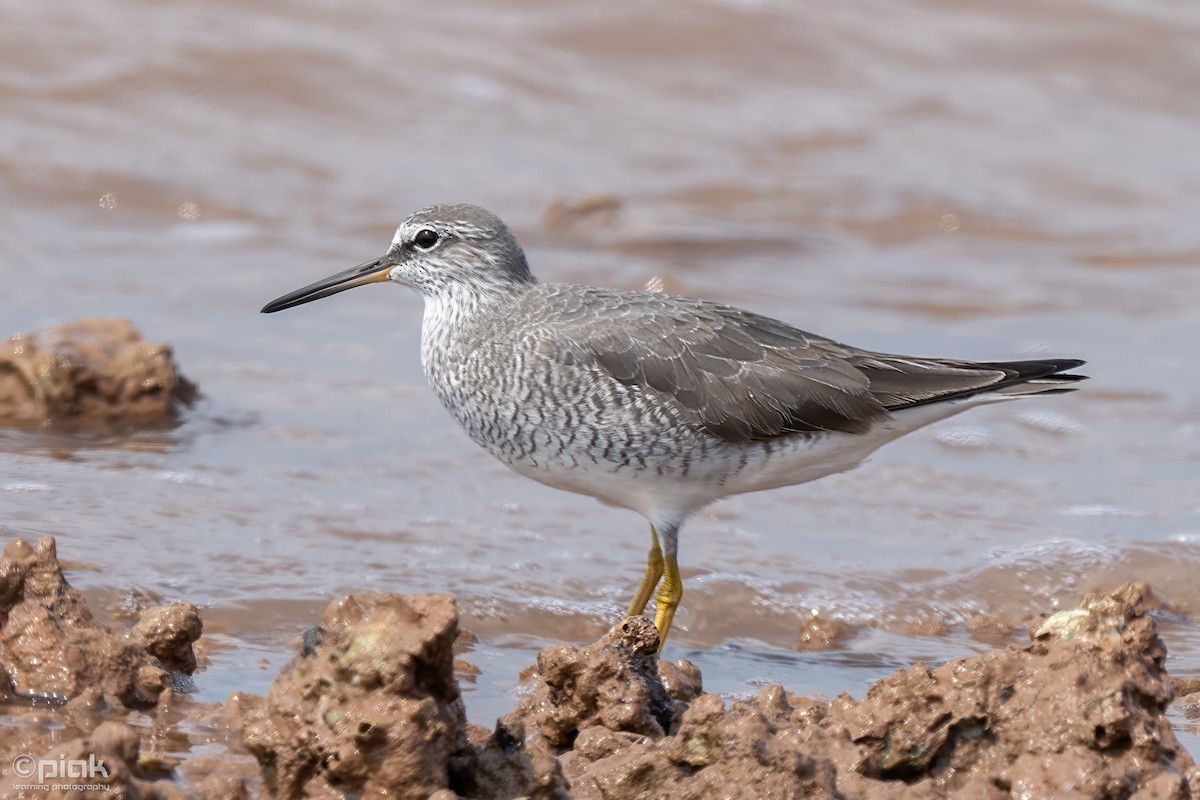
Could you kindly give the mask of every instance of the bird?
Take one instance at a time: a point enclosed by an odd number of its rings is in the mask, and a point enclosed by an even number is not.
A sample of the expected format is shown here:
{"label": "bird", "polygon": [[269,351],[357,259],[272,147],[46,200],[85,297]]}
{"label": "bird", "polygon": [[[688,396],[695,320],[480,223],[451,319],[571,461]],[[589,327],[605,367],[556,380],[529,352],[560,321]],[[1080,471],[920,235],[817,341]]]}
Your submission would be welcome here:
{"label": "bird", "polygon": [[898,355],[856,348],[754,312],[707,300],[661,293],[537,281],[513,232],[498,216],[476,205],[448,204],[425,207],[402,221],[384,255],[279,297],[262,308],[263,313],[279,312],[365,284],[391,282],[417,291],[424,299],[420,352],[424,373],[435,395],[474,442],[517,473],[537,481],[640,513],[651,525],[647,566],[626,614],[641,616],[653,595],[661,651],[684,591],[678,560],[680,529],[691,515],[723,497],[799,484],[851,469],[885,443],[980,403],[1068,391],[1087,376],[1070,372],[1086,362],[1065,358],[983,362]]}

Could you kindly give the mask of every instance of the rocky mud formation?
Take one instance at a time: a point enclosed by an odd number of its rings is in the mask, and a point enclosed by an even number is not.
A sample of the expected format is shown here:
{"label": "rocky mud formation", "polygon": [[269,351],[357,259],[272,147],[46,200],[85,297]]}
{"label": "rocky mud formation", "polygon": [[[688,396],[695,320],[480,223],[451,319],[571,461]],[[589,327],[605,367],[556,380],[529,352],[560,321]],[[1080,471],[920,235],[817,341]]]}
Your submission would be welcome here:
{"label": "rocky mud formation", "polygon": [[[50,538],[33,547],[20,540],[9,544],[0,563],[0,608],[8,610],[0,656],[12,703],[45,694],[66,703],[34,714],[26,730],[1,735],[0,787],[18,786],[13,753],[39,754],[44,759],[102,757],[110,797],[149,798],[486,798],[867,798],[1094,798],[1106,800],[1200,800],[1200,770],[1179,744],[1164,714],[1175,693],[1200,689],[1187,680],[1175,682],[1163,671],[1166,653],[1138,585],[1085,596],[1078,609],[1054,614],[1034,629],[1030,642],[932,668],[920,664],[878,682],[861,701],[844,695],[830,702],[801,699],[769,685],[755,697],[731,702],[703,692],[700,672],[686,661],[668,663],[657,658],[657,633],[648,619],[628,618],[593,645],[547,647],[527,674],[519,705],[489,729],[467,723],[455,672],[456,610],[450,597],[355,594],[331,605],[318,626],[301,637],[296,657],[276,676],[266,698],[237,693],[221,708],[196,705],[190,718],[222,732],[224,755],[203,754],[177,765],[165,763],[146,745],[160,745],[185,701],[171,690],[171,677],[192,669],[199,619],[186,604],[147,610],[130,631],[114,633],[95,622],[75,592],[63,582]],[[154,702],[152,732],[111,711]],[[45,797],[22,789],[5,797]],[[63,790],[50,797],[95,796]]]}
{"label": "rocky mud formation", "polygon": [[[136,710],[157,715],[176,699],[176,687],[197,668],[193,645],[203,631],[197,608],[189,603],[176,603],[144,609],[129,630],[113,630],[95,620],[81,594],[64,580],[53,537],[44,537],[35,546],[20,538],[7,543],[0,561],[0,696],[10,720],[0,740],[0,797],[183,797],[183,792],[164,795],[137,791],[138,782],[148,786],[157,768],[140,755],[140,733],[127,724],[103,719],[108,712]],[[77,759],[87,762],[93,757],[104,768],[92,779],[71,782],[91,789],[53,793],[37,788],[22,790],[16,787],[37,785],[36,763],[58,764]],[[84,734],[62,742],[64,730],[71,730]],[[25,731],[10,723],[17,716],[27,723]],[[99,794],[97,786],[109,787],[109,794]]]}
{"label": "rocky mud formation", "polygon": [[1163,667],[1166,653],[1138,587],[1128,586],[1109,594],[1086,595],[1080,608],[1048,618],[1028,645],[958,660],[935,669],[919,665],[876,684],[861,702],[845,695],[828,704],[792,697],[780,686],[767,686],[753,699],[730,702],[700,691],[700,673],[688,663],[667,664],[656,657],[657,634],[650,621],[631,617],[588,648],[562,645],[542,651],[521,704],[490,731],[466,724],[451,670],[455,619],[449,597],[360,597],[335,604],[292,666],[278,677],[264,706],[241,698],[246,741],[262,765],[265,785],[279,798],[358,796],[510,798],[835,798],[1046,797],[1200,799],[1200,771],[1179,745],[1163,714],[1175,693]]}
{"label": "rocky mud formation", "polygon": [[240,694],[230,700],[239,707],[244,743],[261,763],[267,793],[279,798],[338,797],[348,792],[370,797],[424,798],[448,787],[450,761],[467,748],[465,712],[454,673],[452,648],[458,632],[454,601],[446,596],[363,595],[344,599],[328,607],[320,627],[306,634],[302,653],[277,676],[266,699]]}
{"label": "rocky mud formation", "polygon": [[113,631],[96,621],[79,593],[66,582],[56,556],[55,539],[45,536],[34,546],[22,539],[13,540],[5,547],[0,562],[0,620],[4,620],[0,643],[0,673],[5,678],[0,690],[28,701],[65,702],[96,691],[106,703],[133,708],[153,706],[172,692],[178,675],[190,675],[197,667],[192,645],[201,636],[202,624],[196,607],[186,602],[145,609],[129,631]]}
{"label": "rocky mud formation", "polygon": [[191,403],[197,393],[196,386],[181,375],[168,345],[146,343],[132,324],[124,320],[82,320],[27,334],[18,334],[0,343],[0,425],[36,425],[71,422],[87,425],[123,423],[150,423],[170,418],[181,404]]}

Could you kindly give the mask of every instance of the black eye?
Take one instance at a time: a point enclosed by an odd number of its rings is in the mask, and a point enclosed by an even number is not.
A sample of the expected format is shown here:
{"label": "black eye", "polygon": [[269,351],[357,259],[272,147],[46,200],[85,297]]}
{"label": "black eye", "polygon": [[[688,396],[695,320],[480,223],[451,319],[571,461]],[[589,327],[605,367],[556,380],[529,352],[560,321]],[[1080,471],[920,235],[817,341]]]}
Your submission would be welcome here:
{"label": "black eye", "polygon": [[415,234],[413,241],[416,246],[424,250],[428,250],[437,244],[439,240],[439,236],[436,231],[429,229],[422,229]]}

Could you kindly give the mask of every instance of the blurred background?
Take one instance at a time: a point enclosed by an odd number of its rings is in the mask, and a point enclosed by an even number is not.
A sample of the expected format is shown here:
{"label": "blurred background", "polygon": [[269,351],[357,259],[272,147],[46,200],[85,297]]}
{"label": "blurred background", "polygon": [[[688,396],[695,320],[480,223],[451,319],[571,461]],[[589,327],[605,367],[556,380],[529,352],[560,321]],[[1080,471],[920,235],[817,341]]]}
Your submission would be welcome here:
{"label": "blurred background", "polygon": [[[807,695],[863,694],[870,681],[921,658],[937,662],[1021,638],[1020,626],[1040,613],[1075,605],[1083,592],[1141,579],[1155,588],[1172,674],[1200,673],[1200,381],[1200,157],[1200,5],[1169,0],[800,3],[777,1],[340,3],[329,0],[5,1],[0,35],[0,331],[6,335],[84,317],[129,317],[151,341],[168,343],[205,396],[173,430],[119,436],[0,430],[0,534],[57,537],[73,583],[109,609],[133,592],[199,603],[216,649],[196,685],[200,699],[222,699],[233,689],[260,692],[328,602],[352,590],[453,593],[477,643],[465,657],[482,670],[467,691],[468,716],[485,724],[511,706],[516,673],[551,642],[592,640],[619,617],[640,577],[648,541],[642,518],[520,479],[471,445],[425,387],[418,356],[421,301],[395,286],[370,287],[270,318],[257,312],[268,299],[383,253],[403,216],[435,201],[486,205],[513,225],[541,279],[639,288],[657,276],[668,290],[738,304],[855,345],[894,352],[981,359],[1052,355],[1089,359],[1082,392],[978,409],[891,445],[858,470],[800,487],[723,501],[687,526],[680,553],[688,589],[666,655],[696,661],[709,689],[737,695],[770,680]],[[833,639],[814,653],[801,634],[814,616]]]}

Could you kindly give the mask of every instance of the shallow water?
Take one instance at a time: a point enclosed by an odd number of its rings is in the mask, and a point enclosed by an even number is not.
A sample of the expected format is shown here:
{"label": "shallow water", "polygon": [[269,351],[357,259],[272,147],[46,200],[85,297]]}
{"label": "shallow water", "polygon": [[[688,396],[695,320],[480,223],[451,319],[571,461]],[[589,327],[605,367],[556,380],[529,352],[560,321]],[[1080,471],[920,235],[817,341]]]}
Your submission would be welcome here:
{"label": "shallow water", "polygon": [[[1194,367],[1200,310],[1200,162],[1197,158],[1200,6],[1157,0],[975,7],[938,1],[799,6],[767,0],[564,7],[547,2],[414,5],[374,2],[141,3],[64,1],[12,5],[0,30],[0,203],[0,330],[8,334],[81,317],[130,317],[150,340],[168,342],[205,396],[177,429],[114,437],[0,431],[0,535],[56,535],[74,584],[112,605],[129,589],[200,603],[222,646],[196,684],[203,699],[262,689],[327,602],[351,590],[453,593],[479,643],[469,656],[483,671],[467,697],[469,716],[484,723],[510,706],[515,673],[549,642],[592,640],[620,614],[639,577],[648,541],[641,518],[522,480],[474,448],[426,389],[417,358],[421,302],[396,287],[371,287],[270,318],[256,312],[270,298],[382,253],[401,217],[428,202],[470,201],[491,207],[513,224],[541,278],[635,288],[660,275],[669,290],[740,304],[861,347],[986,360],[1048,354],[1088,358],[1085,391],[977,409],[890,445],[853,473],[715,505],[685,528],[681,556],[688,591],[667,654],[697,661],[709,688],[736,694],[773,680],[804,694],[862,693],[868,682],[914,660],[939,661],[985,649],[969,632],[981,614],[1015,623],[1076,602],[1083,591],[1146,580],[1170,609],[1160,614],[1173,674],[1200,674],[1200,379]],[[610,223],[559,230],[541,222],[550,200],[612,194],[623,206]],[[797,653],[799,619],[812,613],[861,626],[859,635],[835,653]]]}

